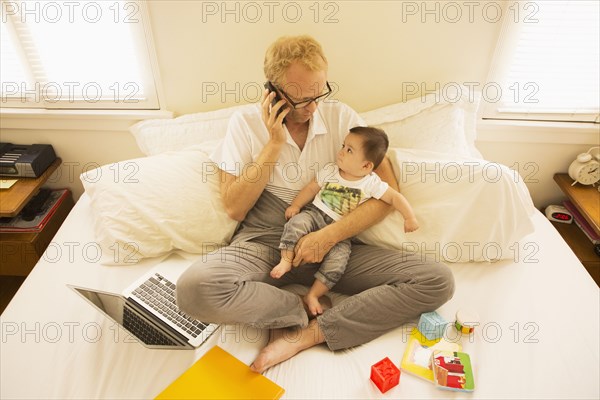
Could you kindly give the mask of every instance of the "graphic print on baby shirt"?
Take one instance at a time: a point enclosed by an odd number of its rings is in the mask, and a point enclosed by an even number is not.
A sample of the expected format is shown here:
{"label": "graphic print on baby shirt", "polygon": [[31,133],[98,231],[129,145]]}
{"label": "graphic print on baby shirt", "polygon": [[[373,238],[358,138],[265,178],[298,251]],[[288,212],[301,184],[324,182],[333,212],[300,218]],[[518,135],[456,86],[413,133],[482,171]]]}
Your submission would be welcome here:
{"label": "graphic print on baby shirt", "polygon": [[358,188],[352,188],[335,183],[327,182],[322,188],[320,197],[322,202],[333,211],[341,216],[346,214],[353,210],[359,205],[362,198],[362,190]]}

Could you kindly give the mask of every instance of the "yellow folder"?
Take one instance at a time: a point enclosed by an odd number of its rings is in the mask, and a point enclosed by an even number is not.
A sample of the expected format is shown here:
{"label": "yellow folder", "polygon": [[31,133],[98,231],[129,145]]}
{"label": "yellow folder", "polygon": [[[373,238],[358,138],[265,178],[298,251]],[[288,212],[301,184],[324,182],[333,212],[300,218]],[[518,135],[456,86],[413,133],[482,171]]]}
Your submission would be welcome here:
{"label": "yellow folder", "polygon": [[218,346],[214,346],[192,366],[158,395],[156,399],[264,399],[278,399],[285,393],[284,389],[262,375],[254,372],[245,364]]}

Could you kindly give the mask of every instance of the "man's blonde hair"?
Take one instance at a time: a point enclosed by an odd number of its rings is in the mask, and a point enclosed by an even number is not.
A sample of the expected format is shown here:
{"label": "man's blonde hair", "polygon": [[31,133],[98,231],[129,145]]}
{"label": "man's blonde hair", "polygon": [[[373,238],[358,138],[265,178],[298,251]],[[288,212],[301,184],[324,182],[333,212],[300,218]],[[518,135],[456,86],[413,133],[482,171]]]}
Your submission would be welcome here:
{"label": "man's blonde hair", "polygon": [[315,39],[308,35],[302,35],[298,36],[283,36],[276,40],[266,51],[264,62],[264,73],[267,80],[273,82],[282,83],[283,76],[290,65],[294,62],[299,62],[311,71],[326,71],[328,66],[327,60],[321,46]]}

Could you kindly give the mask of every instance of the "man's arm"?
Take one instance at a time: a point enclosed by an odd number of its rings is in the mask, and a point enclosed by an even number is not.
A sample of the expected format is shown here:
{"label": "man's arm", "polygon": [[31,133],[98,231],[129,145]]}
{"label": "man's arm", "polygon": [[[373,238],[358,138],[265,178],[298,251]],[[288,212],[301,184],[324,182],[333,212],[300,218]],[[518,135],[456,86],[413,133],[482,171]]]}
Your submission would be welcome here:
{"label": "man's arm", "polygon": [[[279,156],[282,147],[275,144],[267,144],[263,149],[255,162],[244,166],[239,177],[219,169],[221,196],[227,214],[233,219],[237,221],[242,221],[258,199],[266,186],[272,174],[272,170]],[[252,177],[252,179],[247,179],[247,177]]]}
{"label": "man's arm", "polygon": [[289,111],[286,107],[277,117],[277,111],[285,104],[285,100],[281,100],[274,106],[270,108],[271,101],[275,94],[265,91],[262,100],[262,118],[270,135],[270,139],[260,153],[257,159],[253,162],[244,166],[239,177],[228,173],[220,169],[220,181],[221,197],[228,216],[237,221],[242,221],[258,199],[272,176],[274,166],[279,158],[282,147],[286,141],[283,120]]}
{"label": "man's arm", "polygon": [[[310,233],[301,238],[298,243],[295,250],[295,257],[292,265],[297,266],[304,263],[312,263],[321,262],[325,254],[337,243],[345,239],[355,236],[363,231],[379,222],[393,210],[393,207],[380,200],[374,199],[370,199],[339,220],[325,227],[318,231]],[[388,183],[393,189],[398,190],[398,186],[396,180],[391,164],[386,157],[375,172],[383,181]]]}

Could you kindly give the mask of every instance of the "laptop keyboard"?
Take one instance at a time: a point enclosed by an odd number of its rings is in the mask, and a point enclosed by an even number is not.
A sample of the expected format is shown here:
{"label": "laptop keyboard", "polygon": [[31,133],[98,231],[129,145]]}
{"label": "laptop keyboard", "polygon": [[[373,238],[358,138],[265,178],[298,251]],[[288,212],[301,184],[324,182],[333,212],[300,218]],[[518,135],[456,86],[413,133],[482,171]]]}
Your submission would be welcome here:
{"label": "laptop keyboard", "polygon": [[179,310],[176,304],[175,293],[176,285],[158,273],[156,273],[134,290],[133,294],[136,298],[156,311],[193,337],[196,338],[206,329],[207,325],[191,317]]}
{"label": "laptop keyboard", "polygon": [[172,340],[161,332],[145,321],[134,312],[125,306],[123,310],[123,326],[144,343],[148,345],[167,345],[176,346],[177,344]]}

